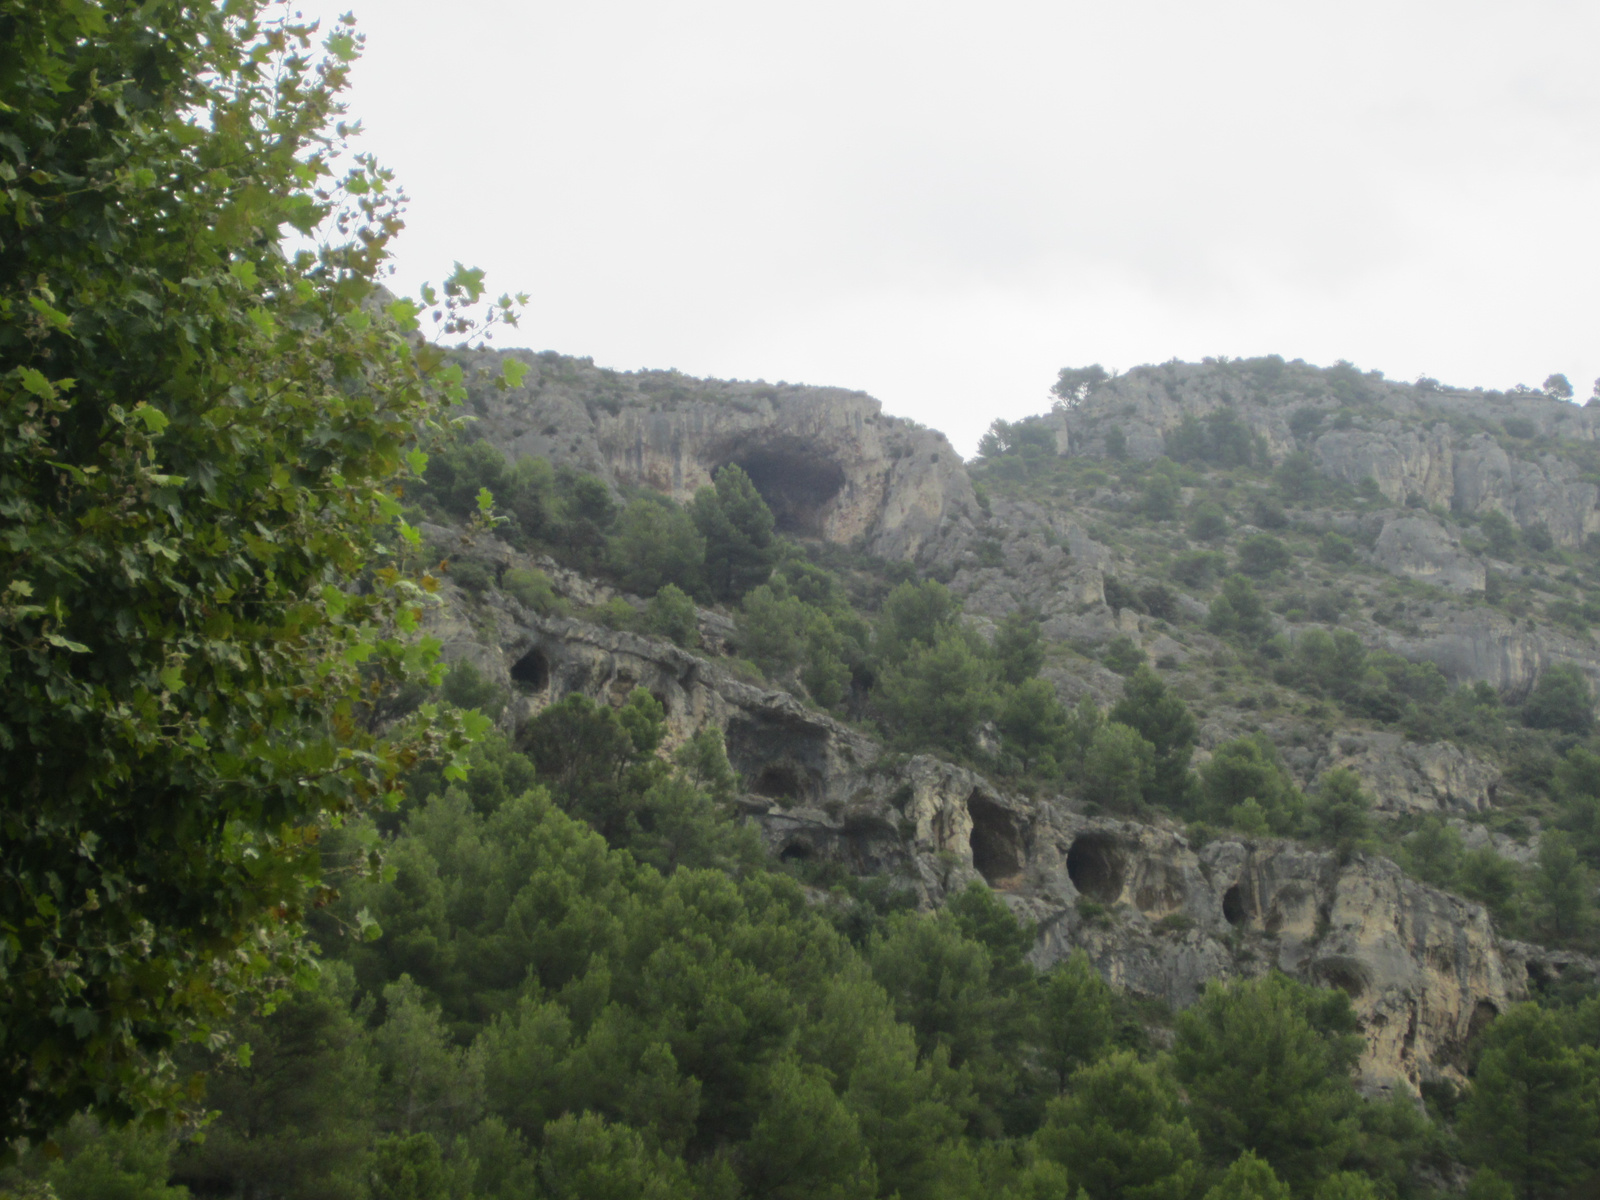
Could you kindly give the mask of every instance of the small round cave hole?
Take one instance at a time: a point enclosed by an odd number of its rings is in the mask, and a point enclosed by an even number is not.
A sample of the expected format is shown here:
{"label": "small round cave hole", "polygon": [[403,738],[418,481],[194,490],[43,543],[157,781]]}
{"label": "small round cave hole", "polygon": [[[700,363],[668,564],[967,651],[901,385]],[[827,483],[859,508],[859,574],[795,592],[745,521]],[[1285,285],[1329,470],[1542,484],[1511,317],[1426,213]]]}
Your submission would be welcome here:
{"label": "small round cave hole", "polygon": [[1078,892],[1089,899],[1102,904],[1113,904],[1120,898],[1123,888],[1123,856],[1114,839],[1104,834],[1086,833],[1077,838],[1070,847],[1067,857],[1068,874]]}
{"label": "small round cave hole", "polygon": [[1247,915],[1243,896],[1239,885],[1234,884],[1225,891],[1222,898],[1222,906],[1224,918],[1230,925],[1237,926],[1244,925],[1247,921]]}
{"label": "small round cave hole", "polygon": [[969,842],[974,867],[993,888],[1011,887],[1023,871],[1022,847],[1011,815],[1006,809],[974,791],[968,798],[968,810],[972,820],[972,829]]}
{"label": "small round cave hole", "polygon": [[804,862],[813,858],[813,852],[809,846],[796,842],[785,846],[781,851],[778,857],[782,862]]}
{"label": "small round cave hole", "polygon": [[544,691],[549,685],[549,663],[543,652],[535,647],[524,654],[510,669],[510,676],[515,687],[520,691],[527,693],[536,693]]}

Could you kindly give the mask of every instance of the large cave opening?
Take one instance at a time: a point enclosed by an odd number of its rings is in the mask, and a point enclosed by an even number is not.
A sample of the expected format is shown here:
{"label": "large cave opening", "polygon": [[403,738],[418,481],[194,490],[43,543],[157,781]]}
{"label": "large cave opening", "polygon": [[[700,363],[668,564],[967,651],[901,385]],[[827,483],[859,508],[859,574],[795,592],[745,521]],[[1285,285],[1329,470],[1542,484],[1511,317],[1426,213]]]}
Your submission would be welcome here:
{"label": "large cave opening", "polygon": [[1069,877],[1080,894],[1093,901],[1103,904],[1115,904],[1122,894],[1124,877],[1123,855],[1113,838],[1105,834],[1085,833],[1073,841],[1067,856],[1067,869]]}
{"label": "large cave opening", "polygon": [[967,801],[972,823],[970,846],[974,867],[993,888],[1012,888],[1023,871],[1023,853],[1014,818],[1006,809],[974,791]]}
{"label": "large cave opening", "polygon": [[787,438],[779,441],[742,448],[727,457],[727,461],[743,469],[772,511],[778,531],[801,536],[821,536],[823,529],[823,510],[845,485],[845,475],[838,463],[825,453],[799,439]]}
{"label": "large cave opening", "polygon": [[541,650],[534,648],[525,653],[510,669],[510,676],[517,690],[529,694],[536,694],[544,691],[549,685],[550,670],[548,660]]}

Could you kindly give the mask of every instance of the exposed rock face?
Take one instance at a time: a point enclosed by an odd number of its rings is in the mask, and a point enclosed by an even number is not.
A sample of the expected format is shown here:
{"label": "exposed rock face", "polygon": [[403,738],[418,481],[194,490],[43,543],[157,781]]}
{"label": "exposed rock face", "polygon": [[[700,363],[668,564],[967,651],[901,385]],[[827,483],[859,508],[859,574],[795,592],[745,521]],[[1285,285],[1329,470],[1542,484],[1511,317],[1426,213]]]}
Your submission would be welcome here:
{"label": "exposed rock face", "polygon": [[1453,683],[1487,682],[1513,700],[1523,699],[1546,667],[1562,662],[1572,662],[1595,680],[1600,680],[1600,654],[1591,640],[1568,636],[1547,628],[1530,629],[1500,611],[1478,607],[1429,620],[1416,635],[1389,634],[1388,648],[1414,661],[1433,661]]}
{"label": "exposed rock face", "polygon": [[1315,777],[1332,768],[1343,767],[1356,771],[1380,812],[1394,813],[1439,811],[1453,813],[1480,812],[1491,808],[1500,772],[1450,742],[1414,743],[1397,734],[1378,731],[1353,731],[1337,738],[1308,774]]}
{"label": "exposed rock face", "polygon": [[[741,681],[720,666],[669,644],[565,619],[541,619],[493,592],[471,624],[449,603],[431,618],[450,658],[469,657],[517,695],[509,724],[574,691],[619,705],[636,686],[650,690],[667,709],[670,748],[708,724],[723,729],[730,760],[744,783],[741,807],[779,857],[836,860],[857,874],[889,874],[927,906],[978,879],[992,887],[1023,917],[1041,924],[1035,960],[1044,967],[1082,946],[1107,978],[1134,993],[1180,1006],[1192,1003],[1208,980],[1259,974],[1272,968],[1350,993],[1368,1040],[1361,1068],[1369,1089],[1410,1088],[1437,1074],[1459,1079],[1467,1041],[1489,1016],[1526,993],[1527,953],[1503,951],[1482,908],[1409,880],[1389,861],[1359,856],[1349,864],[1287,842],[1222,840],[1196,850],[1175,827],[1084,816],[1063,800],[1026,801],[1002,792],[976,773],[927,756],[887,759],[874,741],[783,693]],[[1394,747],[1373,742],[1339,749],[1347,762],[1399,772],[1400,782],[1377,789],[1402,805],[1470,809],[1482,803],[1483,768],[1438,747]]]}
{"label": "exposed rock face", "polygon": [[1483,562],[1462,552],[1458,539],[1451,536],[1439,522],[1429,517],[1407,516],[1389,520],[1384,525],[1373,550],[1374,560],[1390,573],[1462,592],[1482,592],[1485,586],[1486,570]]}
{"label": "exposed rock face", "polygon": [[[474,392],[481,434],[513,455],[541,456],[595,473],[614,484],[648,487],[686,502],[726,464],[744,468],[772,509],[782,532],[860,546],[890,560],[926,558],[939,540],[970,534],[978,508],[962,461],[943,435],[883,414],[880,403],[864,393],[840,389],[691,379],[673,372],[618,373],[597,369],[589,361],[512,351],[530,367],[522,387],[506,392],[480,386]],[[473,365],[491,375],[494,355],[471,356]]]}
{"label": "exposed rock face", "polygon": [[[1538,395],[1505,395],[1418,388],[1365,375],[1336,395],[1326,375],[1298,364],[1279,364],[1271,380],[1242,364],[1174,364],[1137,368],[1103,386],[1080,405],[1051,414],[1060,453],[1104,454],[1106,432],[1120,428],[1129,455],[1150,459],[1166,452],[1166,435],[1189,417],[1200,418],[1226,410],[1258,437],[1274,463],[1298,448],[1308,451],[1319,472],[1356,488],[1369,480],[1397,506],[1414,499],[1467,516],[1501,511],[1525,530],[1544,526],[1557,546],[1573,547],[1600,529],[1600,491],[1575,464],[1552,453],[1536,451],[1534,439],[1548,436],[1593,443],[1600,431],[1600,412]],[[1302,410],[1310,419],[1299,436],[1291,428],[1291,419]],[[1515,429],[1523,448],[1514,457],[1503,447]]]}

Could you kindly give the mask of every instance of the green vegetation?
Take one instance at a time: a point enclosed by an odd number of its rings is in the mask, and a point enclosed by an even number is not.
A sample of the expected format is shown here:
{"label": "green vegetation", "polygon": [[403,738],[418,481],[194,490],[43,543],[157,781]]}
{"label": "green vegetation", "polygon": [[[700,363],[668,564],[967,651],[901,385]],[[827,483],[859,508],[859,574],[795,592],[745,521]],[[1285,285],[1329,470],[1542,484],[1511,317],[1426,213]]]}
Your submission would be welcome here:
{"label": "green vegetation", "polygon": [[[377,289],[402,203],[387,173],[363,157],[334,168],[345,146],[339,98],[358,44],[345,22],[316,43],[313,29],[250,0],[227,6],[8,0],[0,6],[5,65],[0,74],[0,519],[0,770],[6,793],[0,846],[0,1141],[46,1132],[87,1108],[110,1120],[183,1106],[186,1086],[171,1058],[182,1044],[211,1040],[235,1002],[304,975],[301,922],[322,899],[316,842],[329,828],[393,797],[400,772],[419,755],[460,750],[462,723],[428,707],[396,726],[373,722],[373,700],[430,671],[434,647],[413,637],[432,579],[417,578],[403,556],[418,534],[398,521],[397,479],[427,462],[413,439],[437,433],[461,382],[438,349],[415,340],[423,307]],[[481,274],[458,269],[431,314],[444,334],[470,338]],[[316,232],[318,248],[285,253],[279,239]]]}
{"label": "green vegetation", "polygon": [[[1176,1022],[1171,1051],[1155,1050],[1135,1015],[1080,954],[1042,974],[1024,958],[1035,936],[978,884],[934,914],[915,914],[879,898],[868,921],[843,887],[819,903],[753,849],[699,770],[722,757],[716,737],[670,761],[657,754],[661,715],[649,696],[637,692],[620,711],[570,697],[533,723],[512,747],[494,737],[479,745],[461,782],[430,775],[392,835],[355,820],[324,848],[329,863],[358,861],[375,839],[386,843],[387,878],[356,877],[315,923],[328,959],[292,993],[239,1019],[230,1032],[253,1048],[248,1060],[213,1062],[207,1101],[218,1111],[202,1142],[163,1133],[103,1133],[82,1121],[63,1139],[61,1160],[30,1151],[8,1180],[51,1179],[61,1197],[162,1196],[170,1185],[221,1196],[268,1186],[281,1196],[824,1195],[930,1197],[1093,1195],[1197,1196],[1242,1178],[1295,1196],[1368,1186],[1327,1195],[1422,1196],[1411,1164],[1443,1161],[1449,1134],[1407,1107],[1361,1100],[1351,1082],[1353,1020],[1346,997],[1274,977],[1213,988]],[[1591,1053],[1569,1039],[1593,1028],[1590,1006],[1540,1019],[1563,1032],[1544,1057],[1561,1064]],[[1517,1057],[1520,1041],[1492,1036],[1483,1055],[1488,1073],[1544,1070]],[[1479,1142],[1475,1161],[1522,1180],[1513,1138]],[[1589,1150],[1571,1139],[1546,1174],[1564,1179]],[[368,942],[342,933],[365,908],[383,932]],[[1517,1090],[1461,1105],[1522,1104]],[[117,1177],[124,1191],[75,1181]]]}
{"label": "green vegetation", "polygon": [[[1040,932],[976,882],[928,913],[883,877],[851,878],[835,863],[772,860],[739,809],[739,784],[715,726],[670,740],[663,703],[648,693],[516,703],[477,661],[414,636],[439,581],[413,564],[437,560],[467,623],[575,617],[695,647],[728,643],[735,667],[877,733],[895,752],[932,751],[1083,809],[1320,845],[1339,860],[1386,851],[1417,876],[1485,903],[1506,931],[1594,949],[1600,840],[1600,745],[1585,675],[1557,664],[1514,703],[1373,646],[1342,619],[1410,636],[1445,597],[1367,572],[1382,491],[1325,479],[1306,448],[1319,428],[1354,429],[1376,409],[1377,381],[1344,362],[1314,376],[1329,404],[1289,415],[1298,448],[1275,469],[1228,395],[1168,433],[1164,458],[1116,424],[1095,431],[1103,460],[1061,457],[1059,424],[1113,381],[1097,366],[1060,372],[1056,415],[994,425],[982,443],[980,503],[1071,496],[1096,537],[1137,555],[1138,570],[1102,574],[1104,612],[1138,616],[1171,645],[1117,630],[1080,650],[1044,638],[1041,613],[1019,606],[991,623],[964,613],[955,568],[937,578],[785,539],[751,477],[727,465],[686,506],[458,435],[443,406],[466,397],[471,351],[451,355],[415,337],[428,306],[446,336],[473,338],[482,278],[462,269],[419,306],[377,290],[400,207],[387,173],[362,158],[337,178],[339,97],[359,42],[343,20],[325,38],[248,0],[225,7],[0,0],[7,64],[0,81],[0,392],[4,437],[0,874],[0,1195],[45,1200],[179,1200],[186,1196],[423,1200],[869,1198],[1423,1200],[1464,1161],[1475,1200],[1558,1200],[1600,1172],[1600,1000],[1566,985],[1500,1016],[1462,1049],[1467,1087],[1429,1083],[1430,1110],[1361,1096],[1352,1075],[1361,1043],[1348,997],[1269,974],[1214,985],[1176,1016],[1110,988],[1082,950],[1044,971],[1030,958]],[[1275,745],[1268,730],[1329,733],[1334,724],[1460,742],[1505,768],[1493,834],[1542,834],[1533,865],[1519,866],[1436,815],[1379,819],[1357,773]],[[1463,539],[1496,557],[1483,605],[1582,632],[1599,621],[1600,555],[1558,548],[1550,529],[1487,513]],[[1222,364],[1230,385],[1260,395],[1311,370],[1273,358]],[[1600,465],[1516,416],[1469,431]],[[1068,709],[1042,673],[1069,662],[1110,685]],[[626,593],[574,612],[572,569]],[[969,559],[990,572],[1017,560],[986,530]],[[619,377],[596,371],[590,410],[621,411]],[[637,388],[666,401],[686,393],[676,373],[652,373]],[[1113,922],[1112,905],[1082,897],[1078,920]],[[1170,913],[1153,936],[1183,937],[1189,917]],[[286,255],[287,230],[329,243]]]}

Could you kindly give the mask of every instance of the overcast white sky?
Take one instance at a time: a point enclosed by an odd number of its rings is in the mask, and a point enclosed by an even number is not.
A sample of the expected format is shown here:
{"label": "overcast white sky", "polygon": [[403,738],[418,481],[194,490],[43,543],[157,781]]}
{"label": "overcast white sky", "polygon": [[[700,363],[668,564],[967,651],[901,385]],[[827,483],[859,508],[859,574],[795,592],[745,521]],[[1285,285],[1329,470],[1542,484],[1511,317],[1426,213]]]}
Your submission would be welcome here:
{"label": "overcast white sky", "polygon": [[1454,384],[1508,387],[1564,371],[1584,398],[1600,369],[1600,15],[1597,0],[1349,0],[1336,4],[1187,0],[727,3],[704,0],[350,0],[369,42],[352,97],[369,148],[395,170],[414,203],[398,255],[402,288],[441,278],[456,259],[488,269],[490,288],[531,293],[522,329],[496,342],[591,356],[600,365],[865,388],[897,413],[945,431],[965,454],[991,419],[1044,411],[1057,367],[1276,353],[1327,365],[1340,357],[1404,380],[1426,373]]}

